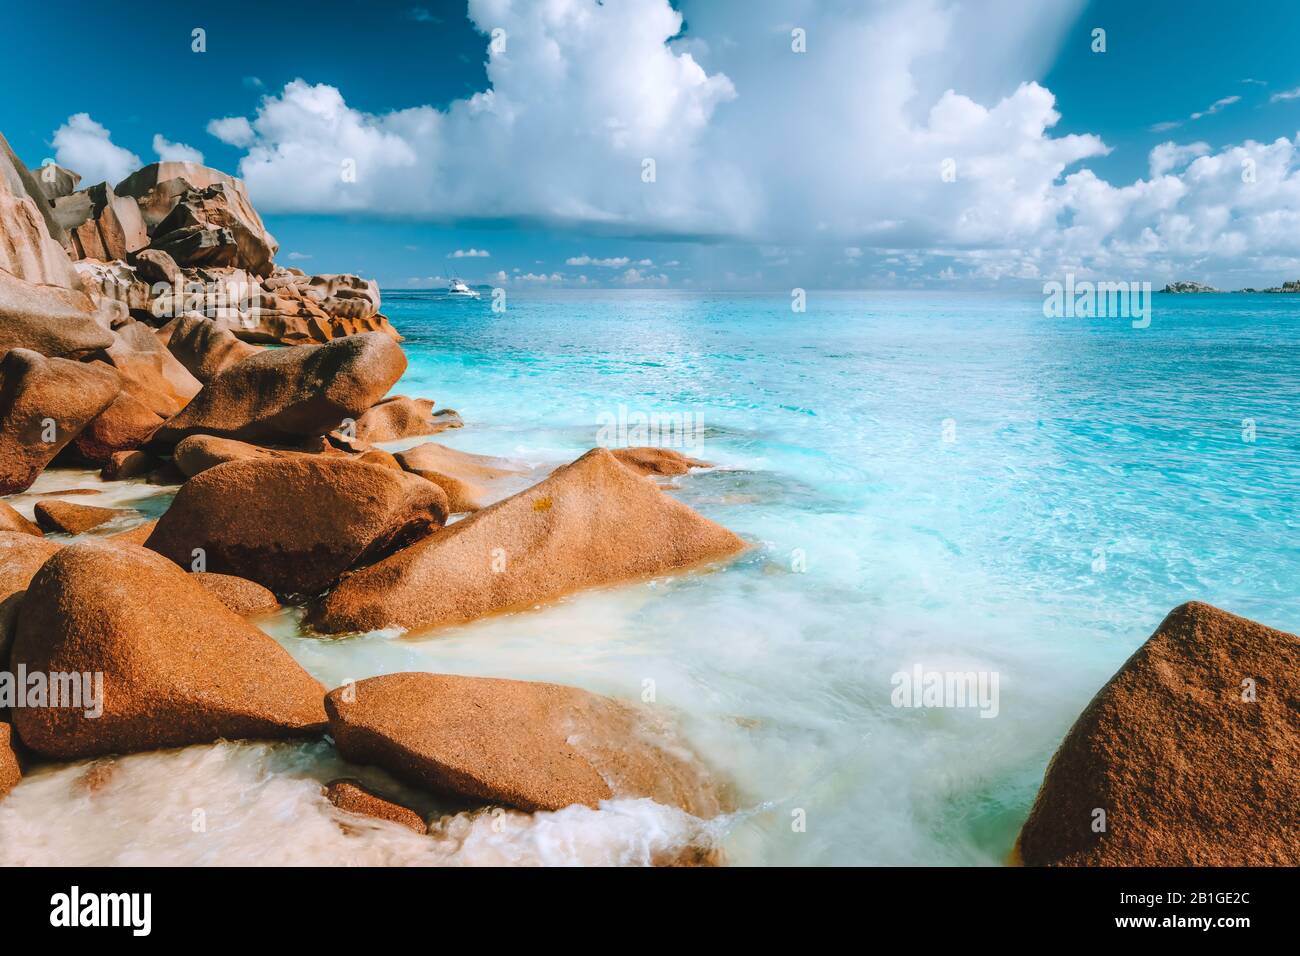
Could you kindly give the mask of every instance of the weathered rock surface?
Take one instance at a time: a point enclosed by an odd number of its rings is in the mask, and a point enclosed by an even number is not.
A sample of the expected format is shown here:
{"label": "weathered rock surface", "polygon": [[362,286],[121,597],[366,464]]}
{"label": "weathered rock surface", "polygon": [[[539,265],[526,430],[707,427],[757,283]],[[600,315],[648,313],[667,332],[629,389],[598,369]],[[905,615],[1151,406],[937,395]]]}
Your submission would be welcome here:
{"label": "weathered rock surface", "polygon": [[[50,356],[64,356],[84,353],[108,347],[113,342],[111,333],[95,320],[95,308],[89,296],[78,287],[74,289],[27,282],[0,268],[0,356],[15,348],[29,349]],[[0,240],[0,250],[5,246]]]}
{"label": "weathered rock surface", "polygon": [[117,375],[105,366],[47,357],[26,349],[11,349],[0,361],[0,494],[9,494],[27,489],[48,462],[114,401],[121,388]]}
{"label": "weathered rock surface", "polygon": [[[1176,866],[1300,866],[1300,638],[1201,603],[1188,603],[1173,610],[1154,633],[1097,694],[1072,727],[1049,764],[1038,797],[1018,840],[1019,855],[1027,865]],[[1097,832],[1098,810],[1105,812],[1104,831]]]}
{"label": "weathered rock surface", "polygon": [[250,580],[232,575],[209,572],[195,572],[191,575],[197,582],[214,595],[229,609],[242,617],[262,614],[278,609],[280,605],[274,594],[268,589]]}
{"label": "weathered rock surface", "polygon": [[16,752],[12,729],[11,725],[6,722],[0,722],[0,798],[6,795],[20,782],[22,774],[20,761]]}
{"label": "weathered rock surface", "polygon": [[421,673],[398,673],[367,679],[331,692],[326,699],[330,733],[346,760],[379,766],[408,781],[436,792],[504,804],[527,811],[557,810],[576,803],[592,807],[615,796],[648,797],[702,817],[712,817],[722,810],[716,792],[697,763],[682,756],[683,747],[642,713],[613,699],[556,684]]}
{"label": "weathered rock surface", "polygon": [[152,329],[140,322],[128,319],[114,329],[114,342],[107,350],[108,360],[120,375],[123,389],[156,414],[164,418],[169,418],[184,409],[204,386],[158,339]]}
{"label": "weathered rock surface", "polygon": [[154,440],[174,444],[190,434],[203,433],[249,441],[293,441],[304,436],[324,435],[348,417],[356,418],[385,394],[406,368],[406,359],[400,347],[390,338],[376,332],[339,339],[320,346],[302,346],[264,351],[230,366],[212,378],[192,402],[159,430]]}
{"label": "weathered rock surface", "polygon": [[460,423],[458,417],[453,424],[444,417],[441,421],[436,416],[433,400],[396,395],[384,399],[368,409],[356,419],[352,431],[352,437],[359,442],[378,443],[398,439],[436,434],[450,427],[459,427]]}
{"label": "weathered rock surface", "polygon": [[142,523],[125,531],[106,536],[102,540],[113,543],[144,547],[145,543],[156,527],[158,519],[153,519]]}
{"label": "weathered rock surface", "polygon": [[693,468],[708,468],[713,467],[711,463],[692,458],[672,449],[648,446],[636,446],[610,449],[615,458],[622,464],[638,474],[650,476],[678,476],[686,474]]}
{"label": "weathered rock surface", "polygon": [[[107,466],[116,455],[142,448],[164,420],[128,392],[122,391],[106,409],[92,420],[73,440],[71,447],[77,459],[100,466]],[[118,477],[128,477],[118,471]]]}
{"label": "weathered rock surface", "polygon": [[312,737],[323,731],[322,688],[271,638],[229,610],[213,595],[160,555],[121,543],[80,542],[65,547],[49,559],[36,574],[21,605],[12,659],[30,671],[103,674],[102,716],[88,718],[82,708],[18,708],[13,722],[23,744],[46,756],[69,759],[207,743],[219,739]]}
{"label": "weathered rock surface", "polygon": [[314,610],[312,619],[319,630],[337,632],[399,626],[409,630],[470,621],[495,612],[528,608],[575,591],[641,579],[729,557],[745,549],[741,539],[627,470],[606,449],[597,448],[529,489],[474,514],[370,567],[348,576]]}
{"label": "weathered rock surface", "polygon": [[201,316],[191,313],[172,320],[160,333],[160,337],[165,337],[167,350],[201,383],[207,383],[223,370],[262,351],[260,347],[243,342],[228,330]]}
{"label": "weathered rock surface", "polygon": [[165,218],[154,227],[151,248],[166,252],[182,267],[240,267],[260,276],[269,275],[277,247],[242,191],[226,183],[218,182],[204,188],[191,189],[179,195],[175,204]]}
{"label": "weathered rock surface", "polygon": [[459,451],[437,443],[430,442],[396,453],[395,458],[402,468],[437,484],[446,492],[452,513],[474,512],[486,506],[504,479],[515,477],[522,472],[503,460]]}
{"label": "weathered rock surface", "polygon": [[[79,291],[82,287],[64,247],[67,235],[54,216],[54,211],[40,183],[13,152],[6,140],[0,134],[0,272],[31,285]],[[11,304],[16,293],[0,291],[0,326],[8,324],[6,306]]]}
{"label": "weathered rock surface", "polygon": [[367,789],[358,781],[346,779],[331,781],[324,789],[324,795],[335,806],[347,812],[397,823],[421,834],[427,834],[427,826],[423,818],[413,810],[378,796]]}
{"label": "weathered rock surface", "polygon": [[220,438],[196,433],[176,444],[173,454],[173,461],[185,476],[191,477],[225,462],[255,459],[284,459],[294,457],[295,452],[268,448],[232,439]]}
{"label": "weathered rock surface", "polygon": [[98,527],[110,521],[134,513],[123,509],[106,508],[53,499],[36,501],[34,512],[38,525],[46,532],[61,532],[71,534],[80,534]]}
{"label": "weathered rock surface", "polygon": [[0,501],[0,531],[26,534],[40,537],[44,534],[37,525],[27,519],[7,502]]}
{"label": "weathered rock surface", "polygon": [[139,450],[114,452],[103,466],[101,474],[105,480],[114,481],[146,476],[160,465],[160,461],[145,451]]}
{"label": "weathered rock surface", "polygon": [[26,589],[32,578],[45,561],[60,550],[61,543],[23,533],[0,531],[0,663],[0,670],[8,666],[9,653],[19,606]]}
{"label": "weathered rock surface", "polygon": [[149,539],[148,547],[189,568],[195,548],[204,549],[207,570],[249,578],[279,593],[315,593],[333,583],[346,569],[378,559],[442,526],[448,514],[446,497],[439,488],[419,478],[380,466],[339,457],[298,456],[287,459],[253,459],[228,462],[202,471],[185,483]]}

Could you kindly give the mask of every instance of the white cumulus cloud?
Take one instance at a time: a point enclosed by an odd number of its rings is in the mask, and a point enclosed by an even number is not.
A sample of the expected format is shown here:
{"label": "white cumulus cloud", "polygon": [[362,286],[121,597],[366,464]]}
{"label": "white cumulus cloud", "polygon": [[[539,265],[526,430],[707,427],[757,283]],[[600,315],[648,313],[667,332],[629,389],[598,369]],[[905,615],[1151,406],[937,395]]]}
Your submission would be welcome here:
{"label": "white cumulus cloud", "polygon": [[180,162],[189,162],[201,164],[205,161],[203,155],[199,150],[182,143],[172,143],[161,134],[155,134],[152,141],[152,147],[160,161],[167,162],[173,161]]}
{"label": "white cumulus cloud", "polygon": [[52,142],[56,150],[55,159],[58,164],[80,174],[84,184],[91,185],[102,181],[114,185],[143,165],[139,157],[111,141],[110,131],[94,120],[86,112],[73,115],[55,131]]}

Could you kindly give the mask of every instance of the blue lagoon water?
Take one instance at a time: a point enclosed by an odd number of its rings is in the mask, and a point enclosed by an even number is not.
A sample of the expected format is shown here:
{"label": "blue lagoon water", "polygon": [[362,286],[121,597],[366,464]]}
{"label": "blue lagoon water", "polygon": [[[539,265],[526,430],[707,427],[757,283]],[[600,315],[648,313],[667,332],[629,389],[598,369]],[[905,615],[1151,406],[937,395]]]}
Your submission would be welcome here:
{"label": "blue lagoon water", "polygon": [[[1175,605],[1196,598],[1289,631],[1300,631],[1300,299],[1273,295],[1155,296],[1151,327],[1135,330],[1125,318],[1044,319],[1040,295],[811,292],[804,314],[787,297],[626,292],[511,293],[505,310],[435,294],[387,292],[384,309],[404,335],[410,367],[397,389],[459,410],[467,426],[438,437],[451,446],[553,467],[596,445],[600,423],[620,413],[688,413],[702,424],[702,446],[686,450],[719,466],[681,478],[677,497],[747,538],[755,547],[727,569],[581,594],[545,608],[424,635],[373,634],[329,642],[304,635],[288,620],[275,634],[325,685],[406,668],[554,681],[638,700],[648,687],[710,766],[732,784],[740,812],[711,824],[733,864],[998,864],[1005,861],[1053,750],[1090,697]],[[290,784],[285,768],[324,778],[330,758],[322,749],[224,745],[134,758],[142,769],[121,775],[123,814],[167,800],[189,821],[173,782],[211,773],[202,797],[242,825],[198,841],[184,829],[159,837],[157,807],[148,811],[149,837],[166,860],[356,859],[367,862],[637,862],[682,836],[684,822],[639,800],[512,821],[502,832],[467,817],[436,841],[385,831],[342,842],[315,785]],[[915,668],[997,673],[999,710],[895,708],[891,675]],[[5,827],[6,814],[36,813],[40,781],[18,790],[0,809],[0,829],[27,840],[34,827]],[[65,847],[64,860],[122,861],[122,850],[91,856]],[[296,830],[292,853],[273,834],[290,818]],[[59,813],[58,839],[76,829]]]}
{"label": "blue lagoon water", "polygon": [[[596,444],[598,426],[619,410],[690,413],[703,423],[703,446],[691,452],[720,466],[681,480],[680,498],[754,542],[756,550],[727,571],[578,597],[556,608],[468,627],[429,642],[423,661],[465,672],[548,678],[636,698],[647,678],[655,682],[657,703],[677,710],[694,744],[735,781],[749,815],[736,819],[727,846],[735,862],[997,863],[1005,857],[1052,750],[1086,701],[1175,605],[1195,598],[1294,632],[1300,626],[1300,301],[1276,295],[1156,296],[1150,328],[1113,318],[1046,319],[1038,294],[811,293],[806,313],[792,313],[788,296],[568,292],[510,296],[506,308],[422,293],[389,293],[385,309],[405,335],[411,366],[399,388],[459,409],[467,424],[448,444],[543,463],[569,460]],[[998,672],[1000,714],[894,708],[890,677],[919,663],[930,669]]]}

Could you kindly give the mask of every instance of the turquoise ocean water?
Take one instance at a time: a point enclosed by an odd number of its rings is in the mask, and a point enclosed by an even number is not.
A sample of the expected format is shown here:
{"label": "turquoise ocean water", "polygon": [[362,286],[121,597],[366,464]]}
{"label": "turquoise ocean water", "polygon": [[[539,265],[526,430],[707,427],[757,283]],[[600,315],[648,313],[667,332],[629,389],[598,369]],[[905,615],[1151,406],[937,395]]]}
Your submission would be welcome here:
{"label": "turquoise ocean water", "polygon": [[[1177,603],[1197,598],[1294,633],[1300,622],[1300,299],[1270,295],[1156,296],[1150,328],[1134,329],[1127,319],[1044,319],[1041,295],[810,292],[806,313],[791,312],[789,297],[626,292],[510,293],[506,310],[431,293],[386,292],[384,309],[404,335],[410,367],[397,389],[459,410],[467,426],[437,438],[459,448],[549,466],[572,460],[598,442],[600,423],[624,413],[691,414],[703,443],[686,451],[719,467],[680,478],[679,498],[746,537],[755,548],[727,569],[578,595],[549,607],[422,636],[376,633],[338,641],[310,638],[283,621],[274,633],[326,686],[387,671],[416,669],[558,681],[635,700],[652,690],[708,764],[733,784],[741,811],[712,825],[732,863],[998,864],[1005,860],[1052,751],[1089,698]],[[131,758],[100,800],[118,800],[118,843],[75,824],[87,798],[65,770],[24,784],[0,808],[0,826],[29,857],[75,862],[171,861],[272,862],[636,862],[681,838],[683,822],[636,801],[512,822],[503,832],[466,817],[434,841],[388,830],[342,838],[312,780],[337,772],[323,746],[230,745]],[[996,718],[972,710],[893,707],[891,675],[916,668],[997,673],[1000,698]],[[193,803],[226,822],[200,838],[187,828]]]}

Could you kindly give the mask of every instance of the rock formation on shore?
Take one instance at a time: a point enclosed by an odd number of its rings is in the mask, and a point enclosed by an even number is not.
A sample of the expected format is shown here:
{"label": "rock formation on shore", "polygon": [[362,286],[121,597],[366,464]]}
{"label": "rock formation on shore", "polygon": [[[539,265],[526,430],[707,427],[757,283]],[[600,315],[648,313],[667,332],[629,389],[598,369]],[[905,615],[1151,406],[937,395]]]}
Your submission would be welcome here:
{"label": "rock formation on shore", "polygon": [[1156,631],[1099,692],[1071,728],[1048,767],[1036,801],[1017,842],[1020,856],[1026,865],[1205,866],[1300,866],[1300,638],[1201,603],[1188,603],[1172,610]]}
{"label": "rock formation on shore", "polygon": [[1170,282],[1161,291],[1165,293],[1177,294],[1196,293],[1217,293],[1223,291],[1221,290],[1199,282],[1187,280]]}
{"label": "rock formation on shore", "polygon": [[[98,467],[104,480],[181,486],[156,520],[139,511],[66,500],[86,488],[27,494],[15,506],[0,500],[0,668],[102,679],[102,696],[72,705],[17,706],[0,726],[0,797],[22,781],[18,753],[35,761],[70,760],[237,739],[316,739],[327,731],[326,690],[250,618],[281,611],[280,598],[318,606],[322,630],[431,626],[533,605],[578,590],[682,570],[740,553],[742,540],[667,495],[648,476],[681,474],[706,464],[658,449],[595,450],[531,487],[533,468],[428,443],[395,455],[374,444],[461,428],[460,416],[426,398],[388,394],[407,368],[399,336],[382,315],[377,284],[351,275],[309,275],[274,264],[278,248],[238,179],[193,163],[157,162],[116,183],[82,184],[76,172],[49,164],[32,174],[0,139],[0,496],[28,491],[47,467]],[[435,794],[535,811],[623,796],[648,797],[708,818],[723,808],[716,787],[683,746],[633,707],[570,686],[404,673],[371,679],[329,697],[331,731],[343,756],[386,769]],[[421,816],[346,779],[325,788],[334,806],[427,833]],[[444,528],[453,512],[475,515]]]}

